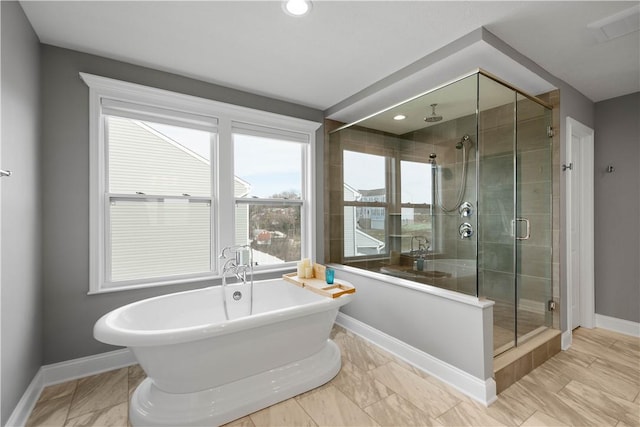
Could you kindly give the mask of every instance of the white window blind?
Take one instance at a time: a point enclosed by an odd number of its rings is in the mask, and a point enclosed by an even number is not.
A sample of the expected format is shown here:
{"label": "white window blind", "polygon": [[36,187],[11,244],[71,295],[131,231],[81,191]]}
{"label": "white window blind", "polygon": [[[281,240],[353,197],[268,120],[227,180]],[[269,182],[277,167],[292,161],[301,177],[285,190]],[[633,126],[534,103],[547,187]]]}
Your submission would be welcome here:
{"label": "white window blind", "polygon": [[[206,126],[191,126],[196,120],[189,120],[189,116],[176,112],[176,120],[166,120],[171,111],[164,110],[161,116],[156,109],[151,111],[155,114],[146,114],[146,107],[126,103],[127,109],[103,108],[105,144],[108,152],[106,194],[108,205],[105,215],[108,239],[105,269],[106,283],[116,286],[134,282],[207,274],[211,274],[214,269],[212,247],[212,177],[211,146],[215,136],[213,122],[208,131],[201,130]],[[142,121],[141,117],[153,117],[156,122]]]}
{"label": "white window blind", "polygon": [[153,106],[106,98],[101,98],[101,108],[102,114],[124,117],[146,121],[170,124],[211,132],[217,132],[218,120],[216,117],[195,113],[181,111]]}

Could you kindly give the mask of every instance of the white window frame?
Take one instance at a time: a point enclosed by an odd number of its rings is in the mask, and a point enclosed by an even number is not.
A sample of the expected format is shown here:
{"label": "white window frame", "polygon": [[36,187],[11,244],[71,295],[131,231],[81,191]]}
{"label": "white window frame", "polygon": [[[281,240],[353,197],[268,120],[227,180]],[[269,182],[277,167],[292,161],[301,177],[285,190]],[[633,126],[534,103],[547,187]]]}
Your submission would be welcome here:
{"label": "white window frame", "polygon": [[[250,205],[288,206],[299,206],[301,210],[301,239],[303,243],[301,247],[302,251],[301,258],[310,258],[315,259],[315,254],[305,251],[304,241],[313,241],[312,230],[316,227],[312,219],[313,213],[311,208],[315,195],[314,191],[315,187],[313,178],[314,174],[309,173],[313,169],[312,146],[309,134],[260,126],[233,120],[232,125],[232,134],[239,134],[292,142],[300,144],[302,149],[301,170],[302,179],[301,186],[301,199],[291,200],[268,198],[240,198],[234,197],[234,207],[241,204]],[[254,271],[268,271],[292,268],[297,264],[294,260],[282,264],[262,266],[258,265],[254,267]]]}
{"label": "white window frame", "polygon": [[[353,147],[342,148],[342,155],[344,160],[344,152],[348,151],[360,154],[378,156],[384,158],[385,176],[385,202],[373,201],[346,201],[342,196],[342,204],[343,208],[348,207],[356,209],[361,208],[384,208],[386,212],[385,217],[385,245],[384,252],[378,254],[346,256],[344,252],[344,243],[341,248],[343,259],[346,261],[351,262],[365,260],[371,260],[381,258],[385,258],[389,256],[389,244],[392,234],[390,228],[390,222],[389,218],[394,214],[391,211],[393,207],[393,201],[391,195],[393,194],[392,187],[390,180],[390,173],[395,157],[386,154],[374,153],[370,153],[365,150],[358,150]],[[344,229],[342,237],[344,241]],[[344,185],[344,176],[343,178],[343,187]]]}
{"label": "white window frame", "polygon": [[[316,195],[315,174],[315,134],[321,123],[248,108],[85,73],[80,73],[81,78],[89,88],[89,104],[90,210],[90,275],[89,294],[93,294],[216,279],[220,277],[221,262],[217,256],[220,248],[234,244],[235,235],[234,212],[235,207],[232,129],[234,122],[259,129],[269,129],[282,136],[293,133],[304,137],[308,141],[303,158],[303,199],[301,221],[302,257],[315,258],[314,232],[316,223],[315,204]],[[212,197],[211,212],[213,237],[211,244],[212,272],[205,274],[174,276],[155,279],[110,283],[106,281],[108,242],[106,174],[106,147],[102,103],[125,109],[127,104],[143,105],[155,117],[160,117],[168,110],[182,121],[186,120],[195,128],[201,127],[200,119],[209,124],[217,120],[217,141],[212,149]],[[293,262],[264,268],[269,271],[290,269]],[[168,123],[172,118],[164,116],[162,122]]]}

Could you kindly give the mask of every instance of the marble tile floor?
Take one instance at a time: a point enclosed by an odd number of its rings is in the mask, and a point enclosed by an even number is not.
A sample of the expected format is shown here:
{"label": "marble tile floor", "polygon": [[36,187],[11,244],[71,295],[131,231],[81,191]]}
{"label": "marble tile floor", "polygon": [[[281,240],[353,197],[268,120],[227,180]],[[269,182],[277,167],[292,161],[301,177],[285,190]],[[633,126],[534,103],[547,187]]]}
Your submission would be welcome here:
{"label": "marble tile floor", "polygon": [[[332,332],[332,337],[342,350],[343,365],[339,374],[330,383],[227,424],[234,427],[283,426],[559,426],[640,426],[640,339],[598,329],[578,329],[574,331],[572,347],[549,360],[500,394],[497,402],[487,408],[477,403],[449,386],[400,360],[337,325]],[[144,377],[144,372],[136,365],[44,388],[26,426],[128,426],[128,397]]]}

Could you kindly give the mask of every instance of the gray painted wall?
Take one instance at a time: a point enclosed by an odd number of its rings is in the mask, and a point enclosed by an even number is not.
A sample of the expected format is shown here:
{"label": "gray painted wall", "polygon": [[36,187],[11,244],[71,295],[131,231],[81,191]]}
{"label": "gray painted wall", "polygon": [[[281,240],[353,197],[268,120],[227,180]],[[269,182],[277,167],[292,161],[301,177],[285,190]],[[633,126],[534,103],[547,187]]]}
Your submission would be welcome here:
{"label": "gray painted wall", "polygon": [[42,335],[41,238],[41,225],[39,141],[40,137],[39,56],[39,43],[18,2],[4,2],[0,3],[1,13],[1,71],[2,103],[1,160],[0,167],[13,171],[13,176],[1,180],[1,226],[0,242],[2,253],[0,270],[1,296],[1,417],[0,424],[4,425],[42,363]]}
{"label": "gray painted wall", "polygon": [[[78,76],[80,71],[262,110],[320,122],[324,118],[320,111],[151,69],[43,44],[41,49],[43,108],[43,163],[44,185],[43,205],[44,211],[43,224],[44,318],[44,363],[48,364],[113,350],[115,348],[95,341],[92,334],[93,323],[103,314],[119,306],[148,297],[211,285],[211,281],[141,290],[127,291],[87,296],[89,276],[89,170],[88,159],[89,117],[88,88]],[[322,152],[323,131],[321,127],[317,133],[318,151]]]}
{"label": "gray painted wall", "polygon": [[[637,215],[640,209],[640,92],[595,103],[594,179],[595,229],[595,311],[599,314],[640,323],[640,234],[637,229]],[[612,173],[606,173],[607,165],[612,165],[616,170]]]}

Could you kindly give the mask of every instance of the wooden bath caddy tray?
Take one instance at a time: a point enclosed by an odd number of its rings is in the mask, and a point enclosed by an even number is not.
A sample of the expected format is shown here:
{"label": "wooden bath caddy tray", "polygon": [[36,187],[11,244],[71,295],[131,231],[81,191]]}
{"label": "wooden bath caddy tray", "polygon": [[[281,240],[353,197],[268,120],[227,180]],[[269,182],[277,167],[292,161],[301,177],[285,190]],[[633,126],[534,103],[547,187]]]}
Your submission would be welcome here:
{"label": "wooden bath caddy tray", "polygon": [[325,278],[325,266],[318,264],[314,264],[314,278],[299,278],[296,273],[291,273],[282,275],[284,280],[324,296],[332,298],[336,298],[346,294],[355,293],[356,289],[352,286],[338,281],[334,281],[334,284],[327,284]]}

